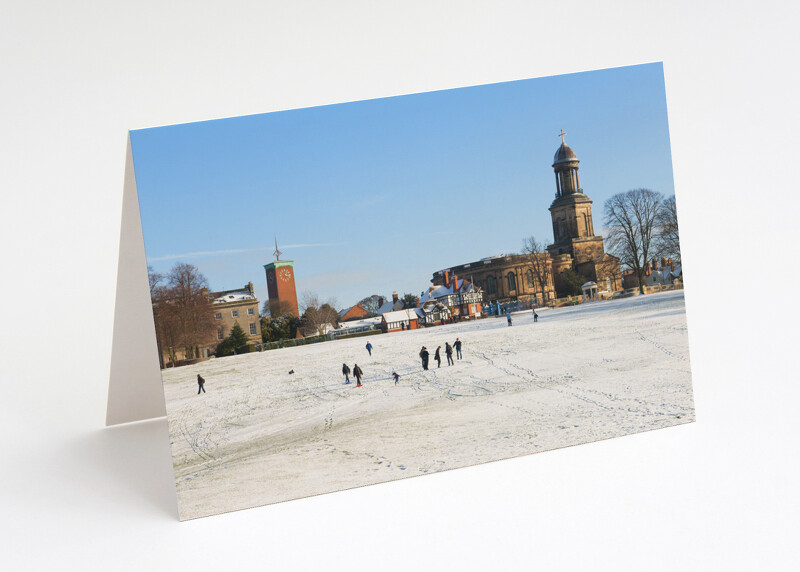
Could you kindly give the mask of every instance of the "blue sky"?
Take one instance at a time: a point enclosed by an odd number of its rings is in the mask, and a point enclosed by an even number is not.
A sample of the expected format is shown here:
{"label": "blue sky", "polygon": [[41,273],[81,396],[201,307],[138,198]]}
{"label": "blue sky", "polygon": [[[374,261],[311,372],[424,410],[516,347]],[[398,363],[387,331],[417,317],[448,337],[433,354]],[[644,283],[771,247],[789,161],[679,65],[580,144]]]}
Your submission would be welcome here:
{"label": "blue sky", "polygon": [[526,235],[552,242],[549,206],[555,195],[555,178],[551,167],[561,128],[580,159],[580,181],[585,193],[592,199],[596,231],[602,228],[603,202],[615,193],[645,186],[669,196],[674,193],[662,64],[657,63],[619,68],[132,131],[131,138],[148,265],[165,272],[178,261],[194,264],[206,275],[213,290],[233,289],[253,280],[260,302],[267,298],[263,265],[273,260],[273,235],[277,235],[284,260],[294,260],[298,295],[310,290],[344,308],[371,294],[419,293],[429,285],[434,271],[501,253],[518,252]]}

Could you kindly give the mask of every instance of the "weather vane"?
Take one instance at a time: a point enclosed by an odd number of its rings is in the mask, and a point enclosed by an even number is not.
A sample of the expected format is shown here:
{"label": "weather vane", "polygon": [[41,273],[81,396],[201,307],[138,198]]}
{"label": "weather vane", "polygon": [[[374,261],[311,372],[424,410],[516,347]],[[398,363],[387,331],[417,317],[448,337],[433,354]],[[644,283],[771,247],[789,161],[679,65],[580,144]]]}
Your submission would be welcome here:
{"label": "weather vane", "polygon": [[562,144],[565,144],[564,137],[565,134],[566,136],[566,132],[563,131],[563,129],[561,129],[561,132],[557,135],[560,136],[562,140]]}
{"label": "weather vane", "polygon": [[273,254],[276,258],[276,261],[279,261],[279,258],[282,253],[278,248],[277,239],[276,234],[275,237],[275,250]]}

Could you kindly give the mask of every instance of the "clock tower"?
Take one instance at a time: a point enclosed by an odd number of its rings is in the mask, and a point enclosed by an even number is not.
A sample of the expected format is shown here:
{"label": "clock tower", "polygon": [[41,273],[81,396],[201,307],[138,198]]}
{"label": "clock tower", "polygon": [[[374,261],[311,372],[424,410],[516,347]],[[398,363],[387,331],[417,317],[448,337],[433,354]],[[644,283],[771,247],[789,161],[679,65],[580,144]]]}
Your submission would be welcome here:
{"label": "clock tower", "polygon": [[296,291],[294,270],[293,269],[293,261],[287,260],[281,261],[280,258],[281,253],[278,249],[276,240],[275,261],[268,264],[264,265],[267,283],[269,300],[269,305],[273,313],[283,314],[288,313],[299,318],[299,312]]}

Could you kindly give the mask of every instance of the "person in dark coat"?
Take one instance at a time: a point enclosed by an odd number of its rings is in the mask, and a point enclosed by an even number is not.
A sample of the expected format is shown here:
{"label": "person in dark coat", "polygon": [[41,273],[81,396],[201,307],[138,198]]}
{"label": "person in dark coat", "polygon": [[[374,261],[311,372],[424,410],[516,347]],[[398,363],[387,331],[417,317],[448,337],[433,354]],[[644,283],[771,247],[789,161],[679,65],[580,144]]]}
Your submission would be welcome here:
{"label": "person in dark coat", "polygon": [[445,346],[445,351],[448,363],[448,365],[454,365],[454,361],[452,356],[453,352],[453,349],[448,342]]}
{"label": "person in dark coat", "polygon": [[198,392],[199,395],[201,392],[205,393],[204,385],[205,381],[203,377],[199,374],[197,374]]}
{"label": "person in dark coat", "polygon": [[509,328],[511,325],[512,327],[512,318],[510,312],[508,312],[507,315],[507,320]]}
{"label": "person in dark coat", "polygon": [[440,368],[441,364],[441,357],[440,352],[441,346],[438,346],[435,352],[434,358],[437,362],[437,368]]}
{"label": "person in dark coat", "polygon": [[348,384],[350,383],[349,376],[349,375],[351,371],[348,365],[345,363],[342,368],[342,373],[345,377],[346,379],[345,383]]}
{"label": "person in dark coat", "polygon": [[457,338],[453,345],[453,346],[456,351],[456,356],[458,360],[462,359],[462,355],[461,351],[462,343],[459,338]]}
{"label": "person in dark coat", "polygon": [[373,347],[371,343],[369,342],[367,342],[366,346],[365,346],[368,351],[370,356],[371,356],[371,351]]}
{"label": "person in dark coat", "polygon": [[424,345],[421,350],[419,355],[422,361],[422,364],[423,370],[428,370],[429,353]]}
{"label": "person in dark coat", "polygon": [[394,384],[397,385],[400,377],[397,373],[393,371],[392,376],[394,379]]}
{"label": "person in dark coat", "polygon": [[533,311],[534,322],[535,324],[538,320],[538,315],[535,310],[534,308]]}
{"label": "person in dark coat", "polygon": [[354,364],[353,370],[353,374],[357,381],[357,387],[362,387],[361,379],[363,375],[363,373],[360,367],[356,364]]}

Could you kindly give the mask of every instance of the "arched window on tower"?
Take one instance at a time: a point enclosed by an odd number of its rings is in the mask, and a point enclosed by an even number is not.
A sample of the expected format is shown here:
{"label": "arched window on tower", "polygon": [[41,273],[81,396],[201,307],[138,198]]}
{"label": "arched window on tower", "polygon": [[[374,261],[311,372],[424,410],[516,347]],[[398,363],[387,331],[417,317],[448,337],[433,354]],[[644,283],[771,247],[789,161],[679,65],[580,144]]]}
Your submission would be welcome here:
{"label": "arched window on tower", "polygon": [[528,269],[526,273],[526,277],[527,285],[530,289],[535,287],[534,280],[534,275],[531,269]]}
{"label": "arched window on tower", "polygon": [[513,272],[509,272],[506,277],[507,278],[508,288],[509,291],[515,291],[516,289],[516,277],[514,273]]}
{"label": "arched window on tower", "polygon": [[490,294],[496,294],[497,290],[496,280],[495,280],[494,276],[489,275],[486,281],[486,285],[487,293]]}

